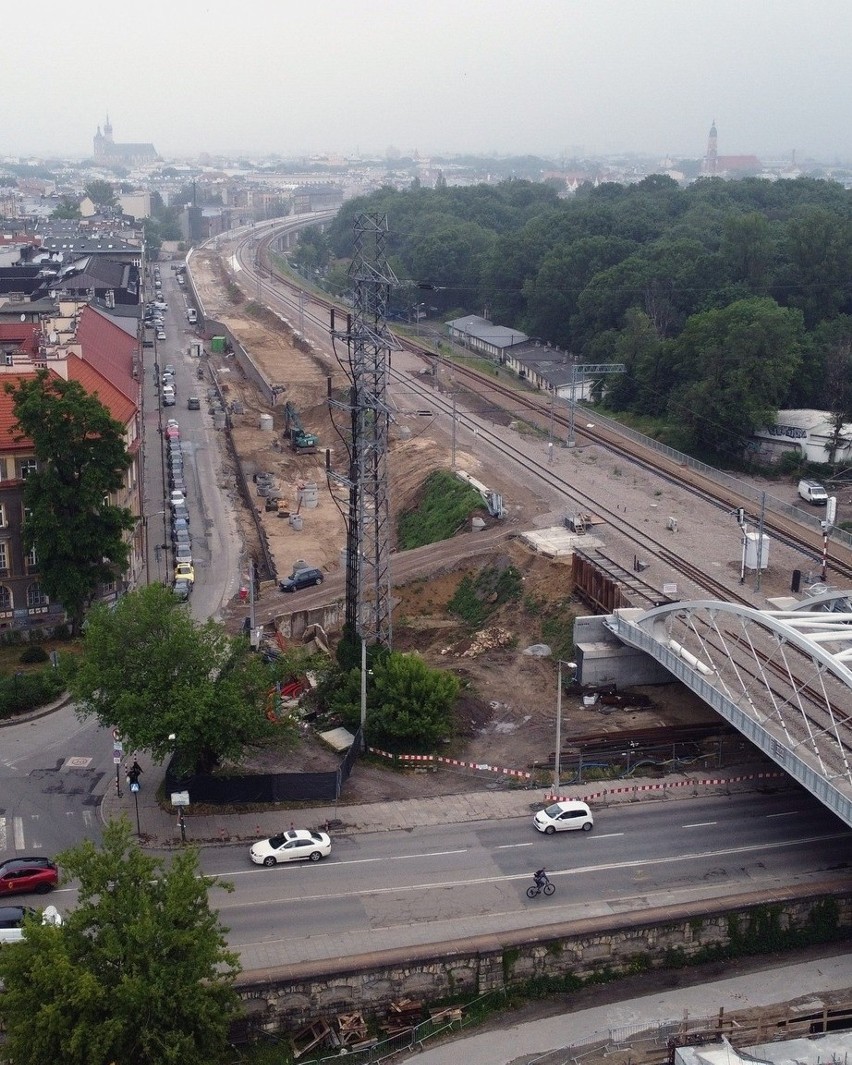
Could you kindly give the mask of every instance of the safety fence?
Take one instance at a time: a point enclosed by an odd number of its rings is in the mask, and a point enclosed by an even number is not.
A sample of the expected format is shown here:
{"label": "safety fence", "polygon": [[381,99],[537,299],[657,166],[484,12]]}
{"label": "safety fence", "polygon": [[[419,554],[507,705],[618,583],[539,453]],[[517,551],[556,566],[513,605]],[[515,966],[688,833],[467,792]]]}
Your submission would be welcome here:
{"label": "safety fence", "polygon": [[527,771],[495,766],[485,763],[475,763],[429,754],[395,754],[378,748],[368,747],[367,752],[402,765],[415,765],[436,766],[440,764],[481,771],[527,780],[532,779],[533,774]]}

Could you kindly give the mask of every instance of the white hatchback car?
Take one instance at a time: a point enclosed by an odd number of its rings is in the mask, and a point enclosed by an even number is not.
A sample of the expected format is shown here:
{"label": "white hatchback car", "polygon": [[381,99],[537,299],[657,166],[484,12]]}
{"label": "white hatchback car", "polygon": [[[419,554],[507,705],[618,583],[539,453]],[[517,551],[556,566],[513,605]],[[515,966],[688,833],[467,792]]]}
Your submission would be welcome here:
{"label": "white hatchback car", "polygon": [[317,861],[329,855],[331,850],[331,839],[325,832],[292,829],[258,842],[251,847],[250,856],[253,863],[270,867],[283,862],[306,859],[312,861]]}
{"label": "white hatchback car", "polygon": [[552,834],[558,831],[576,830],[591,831],[594,822],[591,811],[587,804],[578,800],[569,800],[554,803],[545,809],[537,812],[534,817],[534,825],[541,833]]}

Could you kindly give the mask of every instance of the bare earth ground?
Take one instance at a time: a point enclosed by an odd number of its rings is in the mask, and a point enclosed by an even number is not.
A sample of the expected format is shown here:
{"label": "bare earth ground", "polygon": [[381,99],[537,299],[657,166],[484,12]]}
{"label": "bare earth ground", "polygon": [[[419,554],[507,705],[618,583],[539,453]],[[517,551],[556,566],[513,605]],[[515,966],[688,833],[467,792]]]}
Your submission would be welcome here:
{"label": "bare earth ground", "polygon": [[[582,614],[586,608],[572,600],[569,565],[537,555],[516,541],[508,541],[489,556],[482,555],[455,570],[394,588],[399,600],[394,616],[396,649],[419,651],[429,663],[454,670],[464,683],[458,714],[458,738],[443,754],[462,761],[520,770],[547,759],[554,750],[556,669],[555,661],[522,654],[524,648],[541,640],[541,613],[551,605]],[[282,444],[284,399],[294,402],[306,429],[319,434],[322,449],[338,440],[325,400],[329,372],[337,389],[345,381],[341,368],[298,350],[285,326],[268,314],[261,321],[248,317],[227,296],[222,265],[212,250],[194,256],[192,269],[209,314],[224,321],[271,380],[285,387],[279,405],[270,411],[230,359],[210,355],[207,366],[218,377],[228,400],[244,410],[233,417],[235,445],[247,472],[272,471],[277,475],[283,496],[295,501],[300,484],[312,482],[319,487],[317,507],[302,511],[303,529],[295,532],[288,521],[265,511],[262,498],[256,499],[278,573],[286,575],[297,558],[333,573],[339,570],[345,538],[342,492],[336,501],[326,487],[322,455],[297,455]],[[664,523],[667,514],[681,515],[678,548],[694,552],[734,585],[739,577],[739,547],[732,520],[709,508],[707,515],[697,514],[695,501],[677,488],[591,447],[558,455],[562,474],[568,469],[582,489],[615,493],[622,507],[652,523]],[[579,697],[568,695],[563,699],[563,735],[567,745],[572,735],[714,720],[713,711],[680,685],[672,684],[640,692],[652,699],[651,709],[622,709],[611,713],[584,707]],[[344,802],[356,803],[516,786],[511,779],[484,771],[443,768],[436,772],[391,771],[361,762],[344,789]],[[487,622],[488,636],[478,638],[449,616],[445,608],[465,573],[509,561],[522,572],[524,584],[521,600],[504,606]],[[411,503],[431,470],[450,467],[448,440],[423,434],[391,441],[391,498],[398,511]],[[509,505],[511,526],[517,530],[559,524],[565,508],[524,483],[510,481],[507,469],[489,470],[485,460],[469,451],[458,441],[457,464],[490,483],[499,483]],[[322,770],[336,765],[337,758],[308,732],[296,752],[257,752],[256,767]],[[788,591],[790,569],[802,562],[773,544],[775,566],[763,574],[763,587],[754,605]],[[607,540],[608,553],[629,560],[633,550],[597,529]],[[252,545],[254,527],[243,509],[239,519],[246,544]],[[259,429],[261,413],[273,414],[274,432]],[[263,589],[260,600],[278,594],[272,587]],[[498,645],[473,653],[478,643]]]}

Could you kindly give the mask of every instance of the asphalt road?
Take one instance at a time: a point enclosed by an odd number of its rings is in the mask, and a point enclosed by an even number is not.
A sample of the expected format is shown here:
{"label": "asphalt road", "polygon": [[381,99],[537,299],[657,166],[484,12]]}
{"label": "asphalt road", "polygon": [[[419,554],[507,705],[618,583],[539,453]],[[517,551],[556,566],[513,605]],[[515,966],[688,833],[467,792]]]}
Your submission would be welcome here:
{"label": "asphalt road", "polygon": [[[300,862],[268,868],[251,865],[246,848],[203,851],[202,867],[235,885],[233,894],[214,892],[212,899],[246,968],[327,958],[541,925],[542,919],[564,921],[669,904],[695,898],[715,898],[826,877],[852,842],[852,833],[806,795],[747,795],[630,807],[614,807],[598,813],[594,831],[540,835],[526,818],[334,837],[332,855],[316,863]],[[544,866],[558,889],[553,897],[528,900],[525,893],[534,869]]]}
{"label": "asphalt road", "polygon": [[[236,594],[241,582],[240,570],[241,548],[230,499],[222,488],[221,458],[211,415],[207,412],[206,391],[212,382],[205,366],[204,380],[197,379],[198,366],[206,361],[189,356],[189,344],[198,335],[186,320],[186,295],[166,263],[161,266],[161,278],[168,309],[164,314],[166,341],[157,341],[154,349],[144,349],[144,397],[145,495],[149,534],[149,581],[172,582],[174,568],[168,499],[169,491],[166,466],[163,460],[162,429],[170,417],[179,421],[196,582],[189,604],[196,620],[220,617],[224,605]],[[176,404],[171,407],[160,407],[159,376],[170,362],[176,369]],[[195,394],[202,402],[200,411],[187,410],[187,398]]]}
{"label": "asphalt road", "polygon": [[18,854],[52,854],[83,838],[99,839],[101,825],[98,808],[104,791],[114,780],[111,736],[91,722],[79,722],[70,705],[35,721],[3,727],[0,733],[0,860]]}

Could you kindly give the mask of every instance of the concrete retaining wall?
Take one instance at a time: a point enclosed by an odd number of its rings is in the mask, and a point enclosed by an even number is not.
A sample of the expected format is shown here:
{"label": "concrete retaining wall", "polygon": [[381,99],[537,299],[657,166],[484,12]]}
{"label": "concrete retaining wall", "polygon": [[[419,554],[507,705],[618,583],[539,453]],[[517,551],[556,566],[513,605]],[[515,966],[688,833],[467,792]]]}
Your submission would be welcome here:
{"label": "concrete retaining wall", "polygon": [[597,687],[613,684],[621,689],[637,685],[654,685],[674,682],[672,674],[647,653],[621,643],[604,625],[605,615],[579,617],[575,619],[574,632],[574,641],[577,652],[578,678],[582,684]]}
{"label": "concrete retaining wall", "polygon": [[268,1031],[282,1031],[344,1012],[360,1011],[367,1015],[383,1014],[390,1002],[407,996],[430,1004],[457,996],[476,996],[538,978],[591,977],[604,972],[625,975],[637,972],[637,965],[662,968],[675,956],[688,961],[706,949],[730,945],[733,927],[743,934],[759,925],[765,938],[774,926],[782,933],[812,927],[826,911],[837,911],[835,928],[840,939],[852,936],[852,889],[827,882],[782,892],[758,892],[720,901],[712,900],[645,912],[582,920],[456,941],[243,974],[236,983],[246,1010],[255,1024]]}

